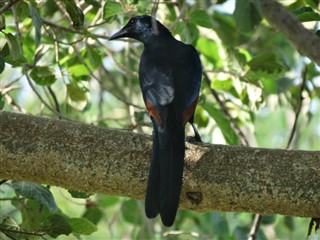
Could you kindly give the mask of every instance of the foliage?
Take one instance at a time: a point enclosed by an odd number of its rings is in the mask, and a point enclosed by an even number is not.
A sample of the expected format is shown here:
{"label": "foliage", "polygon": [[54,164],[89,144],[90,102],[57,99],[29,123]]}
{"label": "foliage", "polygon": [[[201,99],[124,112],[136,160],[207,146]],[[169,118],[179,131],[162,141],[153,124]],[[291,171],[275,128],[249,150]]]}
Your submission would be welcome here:
{"label": "foliage", "polygon": [[[320,118],[320,93],[319,66],[299,55],[282,34],[271,29],[262,17],[258,1],[236,1],[234,13],[224,11],[233,6],[234,2],[221,0],[214,5],[211,1],[190,1],[106,0],[102,1],[90,0],[56,0],[20,0],[0,16],[0,109],[75,120],[108,127],[115,127],[134,131],[151,133],[150,123],[140,95],[137,72],[142,46],[133,42],[107,42],[109,35],[121,27],[132,15],[153,14],[178,38],[187,43],[194,44],[200,53],[205,74],[195,120],[205,141],[232,145],[247,144],[260,147],[281,148],[289,147],[299,149],[316,150],[319,146],[319,123],[315,120]],[[12,239],[35,239],[43,236],[62,239],[71,234],[76,238],[88,239],[121,238],[146,239],[186,239],[246,239],[252,223],[252,215],[243,213],[210,213],[200,214],[180,209],[173,229],[181,232],[176,232],[163,228],[158,221],[151,221],[144,218],[143,203],[133,200],[97,194],[93,195],[71,191],[72,197],[67,191],[24,182],[12,181],[1,185],[2,196],[0,229],[4,235]],[[304,239],[309,220],[279,216],[265,216],[256,239]],[[308,22],[312,31],[319,31],[314,23],[320,20],[319,9],[319,0],[297,0],[286,6],[302,22]],[[295,133],[295,138],[288,144],[290,133]],[[298,120],[297,128],[292,130],[293,123]],[[297,120],[298,108],[301,113]]]}

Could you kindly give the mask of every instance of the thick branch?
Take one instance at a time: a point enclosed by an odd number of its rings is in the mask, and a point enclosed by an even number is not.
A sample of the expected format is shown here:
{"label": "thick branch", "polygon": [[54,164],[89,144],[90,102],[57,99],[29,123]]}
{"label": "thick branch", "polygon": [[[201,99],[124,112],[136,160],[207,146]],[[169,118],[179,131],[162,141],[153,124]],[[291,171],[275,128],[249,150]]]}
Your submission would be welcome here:
{"label": "thick branch", "polygon": [[[129,132],[98,127],[75,122],[49,119],[7,112],[0,112],[0,178],[22,180],[59,186],[76,190],[126,196],[138,199],[144,199],[145,188],[152,142],[149,136]],[[320,193],[319,189],[320,169],[320,152],[304,151],[291,151],[275,149],[264,149],[205,144],[187,144],[184,182],[181,197],[181,207],[197,211],[223,211],[252,212],[264,214],[282,214],[294,216],[313,217],[320,217]]]}
{"label": "thick branch", "polygon": [[295,16],[290,13],[275,0],[260,0],[261,9],[264,15],[267,20],[273,27],[277,29],[287,37],[299,52],[308,57],[319,65],[320,65],[320,38],[310,31],[305,28],[299,21]]}

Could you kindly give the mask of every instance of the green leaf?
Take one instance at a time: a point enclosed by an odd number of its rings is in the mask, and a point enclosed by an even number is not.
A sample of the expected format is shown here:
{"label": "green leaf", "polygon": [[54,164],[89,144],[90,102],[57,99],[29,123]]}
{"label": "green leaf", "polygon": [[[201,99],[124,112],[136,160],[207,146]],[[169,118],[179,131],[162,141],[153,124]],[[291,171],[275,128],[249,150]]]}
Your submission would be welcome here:
{"label": "green leaf", "polygon": [[206,127],[208,125],[209,119],[207,115],[201,106],[200,105],[196,108],[194,116],[194,121],[197,125],[198,127],[203,128],[201,127]]}
{"label": "green leaf", "polygon": [[0,53],[0,74],[4,71],[5,67],[5,62],[4,58]]}
{"label": "green leaf", "polygon": [[10,33],[6,34],[5,33],[6,42],[8,43],[10,54],[5,57],[5,60],[9,63],[14,65],[18,65],[26,62],[27,61],[25,57],[23,56],[22,51],[22,50],[19,43],[18,42],[17,38]]}
{"label": "green leaf", "polygon": [[100,1],[96,0],[85,0],[86,3],[93,6],[93,7],[97,8],[101,8],[101,4]]}
{"label": "green leaf", "polygon": [[4,35],[0,35],[0,54],[3,56],[5,56],[9,54],[9,52],[10,54],[9,49],[5,49],[6,47],[8,48],[8,46],[6,38],[5,39]]}
{"label": "green leaf", "polygon": [[199,35],[199,31],[195,24],[191,23],[187,23],[187,24],[180,22],[177,25],[176,31],[179,35],[181,39],[181,41],[187,43],[192,44],[198,39]]}
{"label": "green leaf", "polygon": [[11,185],[14,190],[19,194],[27,198],[32,199],[48,207],[51,212],[53,212],[57,211],[57,207],[52,194],[49,190],[49,189],[41,185],[36,184],[28,182],[14,181],[12,181]]}
{"label": "green leaf", "polygon": [[106,208],[112,206],[116,204],[120,201],[119,197],[115,196],[100,194],[99,195],[99,206],[100,206],[104,208]]}
{"label": "green leaf", "polygon": [[53,16],[57,11],[61,11],[60,10],[57,4],[57,1],[45,1],[41,3],[41,7],[40,12],[41,10],[41,15],[46,17],[47,18],[53,17]]}
{"label": "green leaf", "polygon": [[53,70],[50,67],[46,66],[37,66],[33,68],[30,73],[30,77],[39,85],[44,86],[51,86],[56,80],[55,74]]}
{"label": "green leaf", "polygon": [[219,90],[227,91],[231,89],[233,87],[233,83],[232,79],[228,78],[230,79],[222,80],[215,79],[215,80],[211,82],[211,86],[210,86],[212,89]]}
{"label": "green leaf", "polygon": [[9,216],[5,216],[0,224],[0,227],[8,229],[17,230],[19,230],[20,227],[19,226],[14,220],[15,219],[10,218]]}
{"label": "green leaf", "polygon": [[4,30],[6,27],[6,23],[4,15],[1,15],[0,18],[0,31]]}
{"label": "green leaf", "polygon": [[250,0],[252,1],[246,0],[248,1],[236,1],[236,5],[234,13],[235,22],[238,28],[241,32],[252,32],[261,21],[262,19],[261,11],[260,9],[258,0]]}
{"label": "green leaf", "polygon": [[39,46],[41,38],[41,33],[42,21],[37,11],[37,9],[32,6],[30,2],[29,4],[29,9],[32,20],[35,30],[35,43],[36,49]]}
{"label": "green leaf", "polygon": [[125,13],[124,12],[122,5],[120,3],[112,1],[107,1],[109,2],[106,2],[103,8],[103,19],[108,21],[112,17],[118,15]]}
{"label": "green leaf", "polygon": [[14,5],[15,7],[15,15],[17,16],[17,20],[20,22],[24,21],[27,18],[29,18],[29,11],[28,4],[24,1],[19,1]]}
{"label": "green leaf", "polygon": [[65,6],[66,6],[66,10],[68,13],[73,23],[73,26],[75,30],[81,30],[83,29],[84,21],[84,15],[82,11],[76,4],[74,1],[75,0],[64,0]]}
{"label": "green leaf", "polygon": [[69,73],[73,75],[75,77],[81,77],[90,75],[90,74],[87,68],[82,64],[77,64],[72,66],[67,69]]}
{"label": "green leaf", "polygon": [[247,63],[247,59],[251,59],[251,57],[250,53],[246,50],[242,48],[234,48],[232,47],[227,49],[229,55],[235,58],[241,67],[245,68],[245,67]]}
{"label": "green leaf", "polygon": [[[102,218],[104,215],[104,213],[97,207],[88,207],[85,212],[82,216],[82,217],[87,219],[94,224],[98,224],[98,223]],[[101,207],[103,206],[98,205]]]}
{"label": "green leaf", "polygon": [[88,235],[92,234],[92,233],[97,231],[97,227],[91,222],[88,219],[84,218],[69,218],[68,221],[72,229],[72,232],[77,234]]}
{"label": "green leaf", "polygon": [[[224,236],[224,235],[229,233],[228,223],[226,218],[221,214],[217,213],[212,213],[211,216],[211,221],[212,227],[216,235],[217,234],[219,236]],[[241,239],[240,237],[239,239]]]}
{"label": "green leaf", "polygon": [[305,0],[297,0],[291,4],[290,5],[286,7],[289,11],[292,11],[298,8],[305,7],[306,5]]}
{"label": "green leaf", "polygon": [[276,216],[274,215],[271,215],[267,216],[263,216],[261,220],[261,223],[266,225],[269,224],[273,224],[276,220]]}
{"label": "green leaf", "polygon": [[277,93],[284,93],[288,90],[289,90],[290,87],[293,86],[294,80],[287,77],[281,77],[276,79]]}
{"label": "green leaf", "polygon": [[122,206],[122,215],[125,221],[138,225],[142,224],[142,218],[140,212],[139,207],[137,204],[136,200],[131,199],[126,201],[125,201]]}
{"label": "green leaf", "polygon": [[170,22],[174,22],[177,17],[175,9],[175,6],[170,4],[166,4],[167,10],[168,8],[168,13],[167,18]]}
{"label": "green leaf", "polygon": [[28,199],[22,203],[17,201],[12,203],[17,209],[21,209],[21,215],[22,219],[21,228],[26,229],[33,231],[38,231],[41,226],[47,217],[51,215],[51,213],[47,206],[41,204],[37,201],[30,199]]}
{"label": "green leaf", "polygon": [[4,98],[4,96],[1,92],[0,94],[0,109],[1,111],[4,107],[5,103]]}
{"label": "green leaf", "polygon": [[284,224],[290,231],[294,231],[296,229],[295,222],[295,218],[294,218],[290,216],[284,216]]}
{"label": "green leaf", "polygon": [[68,190],[68,191],[71,195],[73,198],[87,198],[91,196],[93,194],[89,193],[83,192],[71,190]]}
{"label": "green leaf", "polygon": [[67,219],[63,216],[58,214],[53,214],[46,219],[41,228],[41,232],[42,231],[46,233],[50,236],[54,238],[58,237],[58,236],[63,234],[68,235],[72,232],[72,228],[69,223]]}
{"label": "green leaf", "polygon": [[88,91],[84,88],[82,88],[75,84],[71,83],[66,85],[67,87],[67,94],[70,99],[76,102],[81,101],[86,101],[87,99],[86,92]]}
{"label": "green leaf", "polygon": [[215,66],[215,68],[221,68],[223,65],[220,59],[221,59],[220,55],[219,54],[219,48],[217,44],[212,40],[207,38],[201,37],[200,37],[197,42],[196,49],[199,51],[205,56],[205,58]]}
{"label": "green leaf", "polygon": [[[10,235],[11,239],[27,239],[28,236],[20,234],[19,235],[20,228],[18,224],[14,221],[15,220],[9,217],[10,216],[5,216],[0,224],[0,226],[1,232],[5,233],[6,232],[10,232]],[[15,232],[17,233],[11,231],[16,231],[18,232]]]}
{"label": "green leaf", "polygon": [[314,9],[319,9],[320,4],[320,0],[305,0],[305,3]]}
{"label": "green leaf", "polygon": [[320,21],[320,14],[313,11],[314,10],[310,7],[304,7],[297,9],[293,11],[293,14],[295,14],[301,22],[316,21]]}
{"label": "green leaf", "polygon": [[222,4],[226,2],[228,0],[217,0],[216,4]]}
{"label": "green leaf", "polygon": [[237,145],[238,143],[238,138],[229,121],[220,111],[210,104],[206,103],[200,105],[209,113],[209,115],[214,119],[221,131],[227,143],[231,145]]}
{"label": "green leaf", "polygon": [[236,26],[234,19],[234,17],[228,14],[220,13],[216,11],[213,15],[213,19],[215,23],[213,27],[213,28],[225,46],[237,46],[246,42],[250,39],[250,38],[251,37],[246,34],[241,33]]}
{"label": "green leaf", "polygon": [[[277,80],[279,79],[283,76],[283,72],[278,72],[270,73],[263,71],[259,70],[255,71],[251,70],[246,73],[246,75],[240,78],[241,81],[250,82],[256,84],[260,82],[263,84],[263,92],[265,93],[276,94],[284,89],[287,89],[287,83],[284,84],[286,85],[281,85],[284,83],[278,83],[278,81],[283,81],[281,80]],[[279,89],[277,88],[280,87]]]}
{"label": "green leaf", "polygon": [[88,103],[87,94],[88,90],[87,88],[78,86],[77,83],[73,82],[71,83],[66,85],[67,88],[68,104],[74,108],[80,111],[85,111],[90,105],[88,107]]}
{"label": "green leaf", "polygon": [[93,70],[97,69],[101,65],[102,61],[102,58],[97,48],[94,48],[88,44],[86,45],[86,49],[87,57],[88,57],[91,68]]}
{"label": "green leaf", "polygon": [[207,28],[212,28],[213,25],[211,17],[210,17],[206,11],[202,10],[196,10],[192,12],[189,17],[190,17],[190,19],[194,24]]}
{"label": "green leaf", "polygon": [[265,71],[270,73],[275,72],[279,72],[283,70],[286,70],[286,68],[283,62],[283,61],[280,60],[276,54],[276,53],[269,51],[271,52],[266,52],[262,53],[251,59],[248,63],[248,64],[252,70],[260,70]]}

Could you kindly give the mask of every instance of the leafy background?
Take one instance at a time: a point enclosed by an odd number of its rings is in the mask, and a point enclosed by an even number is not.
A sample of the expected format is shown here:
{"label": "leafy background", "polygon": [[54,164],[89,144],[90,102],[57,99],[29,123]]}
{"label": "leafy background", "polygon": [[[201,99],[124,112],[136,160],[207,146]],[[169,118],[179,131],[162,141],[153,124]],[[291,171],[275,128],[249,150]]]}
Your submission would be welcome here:
{"label": "leafy background", "polygon": [[[140,92],[137,71],[142,44],[129,40],[108,42],[108,37],[126,23],[132,15],[151,14],[167,26],[175,37],[196,47],[200,53],[204,71],[200,100],[195,117],[195,121],[205,142],[224,144],[308,150],[319,150],[320,128],[320,67],[297,52],[281,33],[271,29],[262,17],[258,1],[207,0],[197,1],[169,1],[125,0],[118,1],[72,0],[21,0],[16,2],[0,16],[0,109],[56,118],[69,119],[106,127],[119,128],[137,132],[151,133],[151,124],[144,107]],[[180,210],[173,228],[164,228],[159,220],[151,221],[145,218],[143,202],[131,199],[97,194],[92,195],[59,188],[16,181],[2,181],[0,187],[0,238],[21,239],[55,238],[60,239],[246,239],[253,221],[253,215],[248,213],[219,213],[215,212],[202,214],[190,211]],[[285,216],[263,216],[257,239],[305,239],[310,220]],[[281,2],[309,29],[319,35],[319,0],[299,0]],[[319,239],[319,233],[311,235],[308,239]]]}

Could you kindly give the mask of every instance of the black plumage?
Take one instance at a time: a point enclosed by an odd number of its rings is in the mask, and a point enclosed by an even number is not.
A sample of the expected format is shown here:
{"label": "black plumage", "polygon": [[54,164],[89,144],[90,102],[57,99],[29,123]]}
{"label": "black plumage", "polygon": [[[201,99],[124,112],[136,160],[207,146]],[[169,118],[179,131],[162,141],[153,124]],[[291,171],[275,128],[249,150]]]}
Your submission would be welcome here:
{"label": "black plumage", "polygon": [[195,132],[195,138],[199,141],[201,141],[200,137],[193,124],[194,113],[200,89],[202,70],[198,53],[192,45],[185,44],[177,40],[171,35],[170,31],[159,22],[150,16],[137,16],[130,19],[128,23],[118,32],[111,36],[110,40],[126,37],[132,38],[142,42],[144,45],[144,50],[141,56],[139,71],[140,86],[142,91],[144,101],[153,123],[153,149],[152,158],[148,180],[145,202],[145,209],[147,217],[154,218],[160,213],[162,221],[165,226],[171,226],[174,221],[178,207],[182,183],[185,148],[185,123],[190,122]]}

